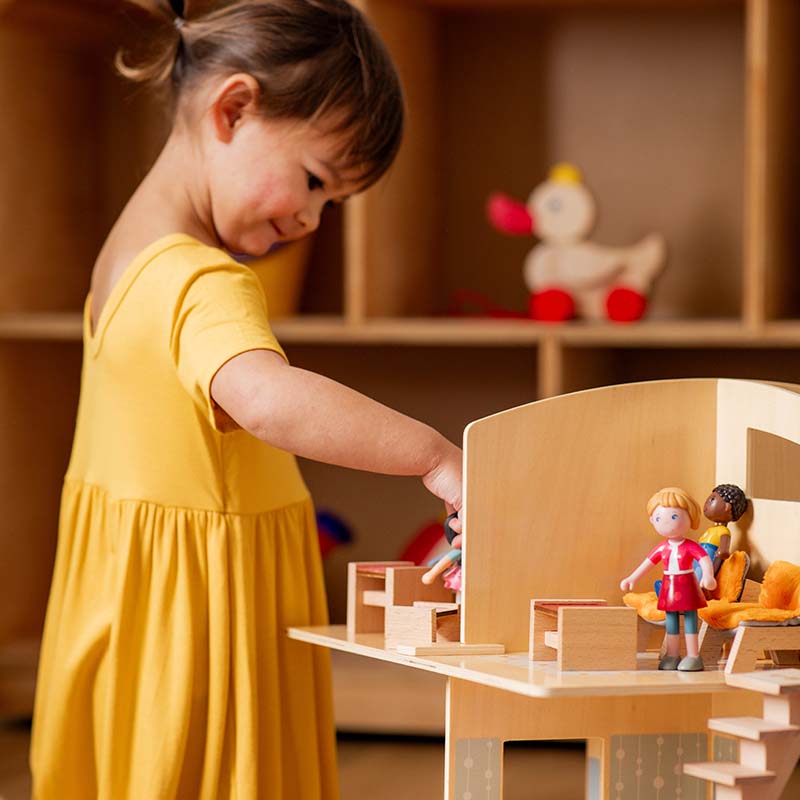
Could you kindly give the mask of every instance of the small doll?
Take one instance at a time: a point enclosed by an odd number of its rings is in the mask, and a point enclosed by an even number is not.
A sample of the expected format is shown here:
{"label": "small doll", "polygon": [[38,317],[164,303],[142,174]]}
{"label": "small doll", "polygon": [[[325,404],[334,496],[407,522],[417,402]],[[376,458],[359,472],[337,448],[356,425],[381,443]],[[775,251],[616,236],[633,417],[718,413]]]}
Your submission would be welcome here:
{"label": "small doll", "polygon": [[[731,484],[721,484],[714,488],[704,503],[703,513],[706,518],[716,524],[706,530],[698,542],[712,560],[715,576],[723,561],[729,557],[731,536],[726,523],[738,521],[746,510],[748,501],[743,490],[738,486]],[[703,575],[699,564],[695,562],[694,569],[699,581]]]}
{"label": "small doll", "polygon": [[[631,591],[636,581],[648,572],[661,560],[664,564],[664,576],[658,599],[658,609],[666,611],[666,654],[659,662],[659,670],[702,671],[704,667],[698,648],[698,609],[707,606],[701,587],[712,591],[716,586],[711,559],[699,544],[685,537],[690,529],[698,529],[701,512],[698,503],[679,487],[667,487],[655,493],[647,503],[647,511],[652,527],[666,540],[658,545],[631,574],[620,582],[621,591]],[[683,613],[687,655],[681,660],[679,653],[680,617]],[[698,560],[702,570],[702,579],[699,585],[692,566],[693,560]]]}
{"label": "small doll", "polygon": [[457,597],[462,588],[462,572],[461,568],[462,546],[462,535],[455,533],[450,526],[450,522],[458,515],[452,514],[445,520],[445,534],[451,549],[435,562],[429,571],[422,575],[421,580],[426,585],[431,585],[438,575],[444,573],[443,586],[457,592]]}

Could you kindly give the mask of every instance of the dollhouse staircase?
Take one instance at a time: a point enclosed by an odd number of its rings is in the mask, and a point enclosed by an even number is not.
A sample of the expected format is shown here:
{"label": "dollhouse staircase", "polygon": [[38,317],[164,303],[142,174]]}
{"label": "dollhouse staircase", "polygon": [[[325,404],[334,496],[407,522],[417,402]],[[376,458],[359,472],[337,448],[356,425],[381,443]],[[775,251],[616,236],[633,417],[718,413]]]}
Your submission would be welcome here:
{"label": "dollhouse staircase", "polygon": [[739,763],[715,762],[684,764],[684,773],[715,783],[715,800],[778,800],[800,757],[800,669],[779,669],[726,675],[726,682],[732,686],[763,693],[763,717],[739,717],[710,719],[708,723],[709,731],[739,739]]}

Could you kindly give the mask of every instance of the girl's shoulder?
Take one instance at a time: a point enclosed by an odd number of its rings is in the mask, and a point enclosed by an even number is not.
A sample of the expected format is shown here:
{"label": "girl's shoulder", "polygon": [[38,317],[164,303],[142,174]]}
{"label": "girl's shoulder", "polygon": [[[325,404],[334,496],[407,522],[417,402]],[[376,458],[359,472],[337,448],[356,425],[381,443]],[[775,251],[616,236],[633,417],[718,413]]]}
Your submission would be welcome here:
{"label": "girl's shoulder", "polygon": [[147,308],[150,319],[172,319],[200,277],[213,272],[222,280],[206,280],[201,283],[208,302],[215,303],[216,299],[228,295],[229,302],[240,295],[242,285],[247,286],[250,294],[255,291],[250,285],[255,277],[249,269],[235,260],[225,251],[207,244],[186,233],[172,233],[156,239],[134,255],[110,284],[105,282],[102,273],[93,277],[87,320],[87,334],[99,345],[110,322],[122,312],[124,316],[139,316],[143,307]]}
{"label": "girl's shoulder", "polygon": [[198,272],[210,269],[236,269],[241,266],[232,256],[222,249],[205,243],[189,234],[183,233],[173,233],[159,238],[142,251],[148,254],[150,263],[156,262],[177,271],[182,276],[191,276]]}
{"label": "girl's shoulder", "polygon": [[148,287],[162,297],[181,293],[200,276],[206,273],[220,270],[238,273],[249,270],[222,249],[207,244],[189,234],[177,232],[162,236],[143,247],[130,258],[116,279],[123,289],[137,283],[143,288]]}
{"label": "girl's shoulder", "polygon": [[179,232],[173,232],[154,237],[140,236],[112,235],[103,247],[94,266],[92,277],[92,293],[99,298],[111,294],[116,284],[122,282],[132,273],[136,273],[155,262],[164,263],[181,268],[184,273],[210,266],[237,263],[221,249],[206,244],[190,234]]}

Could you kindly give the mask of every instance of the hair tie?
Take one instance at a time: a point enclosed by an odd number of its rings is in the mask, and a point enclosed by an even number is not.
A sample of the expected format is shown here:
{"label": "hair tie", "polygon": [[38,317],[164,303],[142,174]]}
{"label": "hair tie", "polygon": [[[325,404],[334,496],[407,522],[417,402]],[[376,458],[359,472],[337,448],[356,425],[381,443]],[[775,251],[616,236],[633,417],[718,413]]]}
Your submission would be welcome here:
{"label": "hair tie", "polygon": [[180,31],[185,24],[185,0],[169,0],[170,7],[175,16],[173,23],[176,29]]}

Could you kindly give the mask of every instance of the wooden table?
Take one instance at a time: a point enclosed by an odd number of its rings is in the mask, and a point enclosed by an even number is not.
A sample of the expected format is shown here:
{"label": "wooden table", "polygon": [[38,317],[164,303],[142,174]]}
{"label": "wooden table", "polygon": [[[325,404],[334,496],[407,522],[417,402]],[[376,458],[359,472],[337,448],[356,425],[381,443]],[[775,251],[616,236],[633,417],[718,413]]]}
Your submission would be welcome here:
{"label": "wooden table", "polygon": [[581,739],[587,740],[586,797],[592,800],[632,800],[636,798],[675,797],[678,785],[685,800],[707,798],[707,783],[682,774],[681,763],[707,760],[710,755],[707,721],[712,716],[760,713],[760,697],[752,693],[733,690],[726,685],[724,673],[716,670],[697,673],[658,672],[656,655],[640,656],[637,671],[561,672],[554,662],[530,662],[527,653],[426,657],[403,655],[385,648],[383,634],[361,634],[348,638],[345,625],[289,629],[289,637],[297,640],[447,676],[445,800],[501,800],[503,743],[512,740],[558,740]]}

